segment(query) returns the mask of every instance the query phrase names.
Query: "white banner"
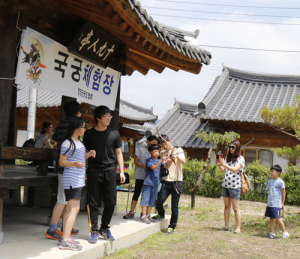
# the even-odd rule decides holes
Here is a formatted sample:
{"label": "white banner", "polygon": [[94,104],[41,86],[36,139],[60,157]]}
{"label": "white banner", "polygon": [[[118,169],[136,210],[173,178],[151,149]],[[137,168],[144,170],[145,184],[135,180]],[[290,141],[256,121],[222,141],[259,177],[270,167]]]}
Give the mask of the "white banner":
{"label": "white banner", "polygon": [[120,73],[110,68],[105,69],[94,64],[86,61],[68,52],[67,47],[60,44],[32,29],[28,28],[23,32],[20,49],[16,77],[16,83],[21,85],[75,98],[83,102],[98,106],[103,104],[114,111],[120,77]]}

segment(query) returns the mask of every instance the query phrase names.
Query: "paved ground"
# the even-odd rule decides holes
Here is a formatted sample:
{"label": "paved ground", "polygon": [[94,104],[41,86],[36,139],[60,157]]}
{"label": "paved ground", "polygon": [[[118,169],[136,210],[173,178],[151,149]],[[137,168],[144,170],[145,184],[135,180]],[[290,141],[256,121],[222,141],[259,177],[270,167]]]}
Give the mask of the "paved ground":
{"label": "paved ground", "polygon": [[111,231],[116,240],[112,242],[108,242],[100,239],[96,245],[88,243],[89,233],[89,229],[87,215],[87,211],[81,211],[78,216],[75,225],[80,231],[79,235],[74,239],[79,241],[83,246],[83,251],[63,251],[58,248],[57,241],[47,239],[44,235],[47,229],[47,218],[50,213],[50,208],[34,208],[14,206],[4,206],[4,220],[3,224],[4,242],[0,247],[0,259],[8,259],[12,258],[16,259],[31,258],[53,259],[70,258],[99,258],[126,247],[139,243],[147,237],[159,231],[163,228],[167,228],[168,224],[169,218],[158,223],[147,225],[139,222],[138,216],[133,220],[123,220],[122,217],[126,213],[119,210],[118,215],[113,217],[111,224]]}

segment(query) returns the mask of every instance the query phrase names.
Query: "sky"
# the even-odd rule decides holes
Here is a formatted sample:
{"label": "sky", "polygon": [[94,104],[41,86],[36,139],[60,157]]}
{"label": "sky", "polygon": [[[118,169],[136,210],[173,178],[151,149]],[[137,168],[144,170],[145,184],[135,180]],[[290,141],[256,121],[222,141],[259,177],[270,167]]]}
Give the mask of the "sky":
{"label": "sky", "polygon": [[[154,20],[170,26],[189,31],[201,30],[198,39],[199,45],[220,46],[263,49],[286,50],[294,50],[299,51],[295,53],[251,51],[232,49],[225,49],[209,47],[201,47],[212,53],[211,65],[204,65],[201,71],[198,75],[182,71],[175,72],[167,68],[160,74],[152,70],[145,76],[136,71],[130,76],[121,77],[121,99],[146,108],[153,108],[153,112],[160,119],[173,107],[175,98],[179,101],[194,104],[201,102],[216,77],[221,74],[223,65],[237,69],[262,73],[300,75],[300,3],[296,0],[279,1],[275,0],[254,0],[250,1],[226,0],[173,0],[169,2],[162,0],[140,0],[141,5]],[[276,9],[268,8],[249,8],[233,6],[203,5],[191,3],[204,3],[228,5],[235,5],[269,7],[280,7]],[[200,18],[258,22],[264,23],[247,23],[192,19],[192,17]],[[201,13],[195,11],[230,13],[228,14]],[[163,8],[185,10],[191,10],[194,12],[161,9],[157,8]],[[275,23],[298,24],[298,25],[268,24],[266,23]],[[160,16],[159,15],[191,17],[187,18]],[[247,16],[238,14],[265,15],[263,16]],[[267,17],[269,16],[287,16],[285,17]]]}

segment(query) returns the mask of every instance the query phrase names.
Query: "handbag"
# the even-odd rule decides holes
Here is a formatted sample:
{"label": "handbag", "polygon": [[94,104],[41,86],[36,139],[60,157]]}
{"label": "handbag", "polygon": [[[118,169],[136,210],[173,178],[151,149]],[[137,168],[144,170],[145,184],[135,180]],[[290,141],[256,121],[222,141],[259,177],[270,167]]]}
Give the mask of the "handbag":
{"label": "handbag", "polygon": [[162,166],[161,167],[160,174],[161,178],[164,177],[168,176],[169,174],[169,170],[165,168]]}
{"label": "handbag", "polygon": [[241,181],[241,195],[244,195],[248,193],[250,189],[251,180],[250,179],[246,174],[245,171],[242,174],[240,171]]}

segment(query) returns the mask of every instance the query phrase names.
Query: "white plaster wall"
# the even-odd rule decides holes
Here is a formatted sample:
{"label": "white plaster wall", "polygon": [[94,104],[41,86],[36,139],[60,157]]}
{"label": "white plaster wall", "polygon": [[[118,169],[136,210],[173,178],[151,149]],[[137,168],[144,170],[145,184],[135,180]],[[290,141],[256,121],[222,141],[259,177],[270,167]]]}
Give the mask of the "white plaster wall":
{"label": "white plaster wall", "polygon": [[24,143],[27,139],[26,140],[27,136],[27,131],[23,130],[18,130],[17,133],[17,137],[16,146],[18,147],[22,147]]}
{"label": "white plaster wall", "polygon": [[288,160],[278,157],[277,154],[273,153],[273,165],[277,164],[281,166],[283,169],[284,171],[284,168],[288,167]]}
{"label": "white plaster wall", "polygon": [[216,164],[216,155],[215,151],[212,151],[211,156],[211,164],[214,165]]}

